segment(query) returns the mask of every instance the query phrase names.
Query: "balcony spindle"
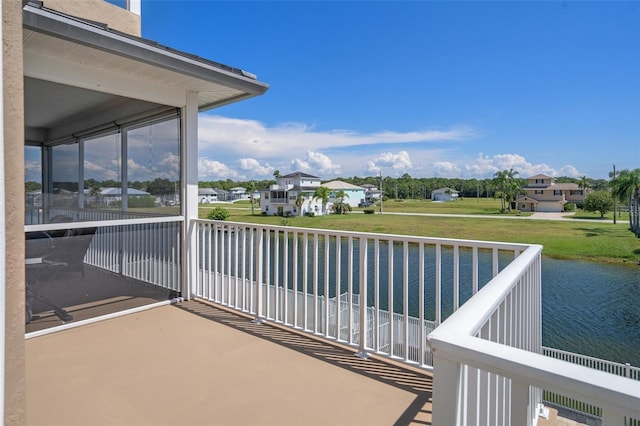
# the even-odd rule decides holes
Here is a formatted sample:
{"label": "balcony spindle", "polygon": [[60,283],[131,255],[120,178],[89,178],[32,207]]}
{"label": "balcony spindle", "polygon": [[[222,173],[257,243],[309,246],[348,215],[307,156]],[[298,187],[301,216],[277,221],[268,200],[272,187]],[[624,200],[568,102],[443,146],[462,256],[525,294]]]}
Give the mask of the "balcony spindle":
{"label": "balcony spindle", "polygon": [[405,361],[409,361],[409,296],[408,292],[409,286],[409,246],[408,241],[405,240],[403,246],[403,335],[404,357]]}
{"label": "balcony spindle", "polygon": [[[261,229],[256,229],[254,233],[257,233],[257,241],[255,241],[255,248],[252,252],[252,254],[255,250],[256,266],[255,287],[256,289],[255,304],[254,308],[255,312],[255,319],[251,322],[258,324],[263,324],[263,314],[262,316],[263,308],[262,300],[263,290],[263,271],[264,259],[263,255],[264,245],[264,235],[265,231]],[[252,238],[254,234],[252,231]],[[253,243],[251,247],[254,247]]]}
{"label": "balcony spindle", "polygon": [[330,290],[329,288],[330,278],[329,274],[330,270],[330,238],[329,234],[324,234],[324,331],[324,336],[330,336],[329,326],[330,310],[329,311],[330,301]]}
{"label": "balcony spindle", "polygon": [[365,359],[369,358],[367,351],[367,272],[368,240],[364,237],[360,237],[359,242],[359,297],[360,301],[359,306],[359,349],[355,356]]}

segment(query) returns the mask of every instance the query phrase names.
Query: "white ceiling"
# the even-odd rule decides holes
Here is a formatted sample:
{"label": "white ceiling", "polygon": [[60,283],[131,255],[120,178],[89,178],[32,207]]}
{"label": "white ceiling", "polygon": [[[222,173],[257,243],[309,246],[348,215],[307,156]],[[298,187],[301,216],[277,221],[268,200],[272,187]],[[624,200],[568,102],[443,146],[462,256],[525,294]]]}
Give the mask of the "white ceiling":
{"label": "white ceiling", "polygon": [[185,106],[188,92],[196,92],[200,110],[223,105],[266,92],[267,86],[224,66],[163,47],[142,39],[127,36],[41,9],[33,9],[31,15],[26,12],[23,33],[23,47],[25,94],[25,126],[28,141],[45,143],[62,139],[78,132],[135,115],[161,109],[179,108]]}

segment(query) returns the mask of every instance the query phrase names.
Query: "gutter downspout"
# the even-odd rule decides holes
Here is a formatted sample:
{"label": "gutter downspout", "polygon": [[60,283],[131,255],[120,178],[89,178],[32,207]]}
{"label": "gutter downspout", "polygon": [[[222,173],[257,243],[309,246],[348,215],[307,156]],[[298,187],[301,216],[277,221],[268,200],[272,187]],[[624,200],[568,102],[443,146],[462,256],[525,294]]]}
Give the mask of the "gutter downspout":
{"label": "gutter downspout", "polygon": [[[5,345],[6,287],[6,232],[5,209],[5,201],[6,195],[5,184],[4,149],[5,144],[4,137],[4,104],[3,99],[4,83],[0,87],[0,127],[2,131],[0,134],[0,188],[2,188],[2,194],[0,197],[0,424],[4,425],[5,413],[5,398],[4,394],[5,386]],[[0,81],[4,82],[4,76],[3,72],[4,68],[4,48],[0,48]],[[0,34],[2,34],[3,26],[3,9],[0,4]]]}

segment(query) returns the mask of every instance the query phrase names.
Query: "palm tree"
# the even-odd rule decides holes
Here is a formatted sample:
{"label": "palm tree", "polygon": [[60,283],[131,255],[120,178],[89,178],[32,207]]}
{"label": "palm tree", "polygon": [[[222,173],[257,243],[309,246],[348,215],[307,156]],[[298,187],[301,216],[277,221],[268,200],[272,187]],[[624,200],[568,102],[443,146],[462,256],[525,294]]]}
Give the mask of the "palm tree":
{"label": "palm tree", "polygon": [[578,185],[583,191],[583,195],[586,196],[586,190],[589,186],[588,182],[588,178],[584,175],[579,179]]}
{"label": "palm tree", "polygon": [[344,214],[344,198],[349,198],[349,195],[343,190],[341,190],[337,192],[336,191],[335,198],[341,200],[339,201],[340,205],[339,203],[340,214]]}
{"label": "palm tree", "polygon": [[252,217],[254,214],[254,195],[256,188],[256,186],[253,180],[252,179],[248,185],[247,184],[247,189],[248,189],[250,193],[250,197],[251,211]]}
{"label": "palm tree", "polygon": [[516,197],[521,190],[521,186],[519,180],[515,177],[519,172],[511,168],[512,169],[495,172],[492,182],[497,191],[496,195],[501,197],[501,210],[505,211],[505,204],[508,204],[508,211],[511,212],[511,201],[515,201]]}
{"label": "palm tree", "polygon": [[500,197],[501,201],[501,211],[505,211],[505,200],[507,196],[507,190],[509,179],[507,170],[502,170],[504,171],[499,171],[494,174],[494,178],[492,180],[492,184],[496,190],[495,195]]}
{"label": "palm tree", "polygon": [[280,171],[277,169],[276,169],[273,174],[274,178],[278,178],[282,175],[280,175]]}
{"label": "palm tree", "polygon": [[298,193],[295,203],[296,206],[298,211],[298,216],[301,216],[302,214],[302,207],[304,203],[305,197],[304,193],[300,192],[301,193]]}
{"label": "palm tree", "polygon": [[330,193],[329,188],[320,186],[315,191],[313,197],[314,201],[316,199],[320,199],[322,203],[322,212],[324,216],[326,213],[326,206],[328,202]]}
{"label": "palm tree", "polygon": [[636,211],[640,202],[640,169],[628,170],[625,169],[620,172],[618,176],[613,179],[610,183],[614,197],[617,197],[621,200],[628,200],[629,206],[629,214],[630,228],[634,230],[634,222],[636,228],[638,225],[638,219]]}

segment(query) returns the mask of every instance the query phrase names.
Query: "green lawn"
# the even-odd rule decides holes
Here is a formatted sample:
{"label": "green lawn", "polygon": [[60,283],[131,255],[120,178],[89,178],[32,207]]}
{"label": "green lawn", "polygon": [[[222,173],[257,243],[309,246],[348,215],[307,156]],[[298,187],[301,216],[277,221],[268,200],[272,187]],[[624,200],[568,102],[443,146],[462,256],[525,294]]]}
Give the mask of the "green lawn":
{"label": "green lawn", "polygon": [[[501,204],[500,199],[486,198],[466,198],[451,202],[433,202],[429,200],[389,200],[383,202],[383,211],[390,212],[425,213],[460,214],[489,215],[500,214]],[[380,211],[378,205],[374,207],[376,211]],[[523,213],[520,215],[530,215],[530,213]]]}
{"label": "green lawn", "polygon": [[[544,248],[543,255],[556,258],[593,261],[632,265],[636,265],[640,260],[640,239],[635,237],[628,229],[628,222],[621,218],[616,225],[604,222],[512,219],[436,217],[401,215],[372,215],[357,213],[319,217],[305,217],[287,218],[272,216],[261,216],[256,208],[256,214],[252,216],[250,209],[232,209],[232,205],[222,206],[230,211],[229,221],[353,231],[479,240],[542,244]],[[460,214],[473,214],[472,204],[477,201],[469,199],[462,202],[446,203],[417,202],[405,203],[410,209],[400,211],[453,213]],[[451,211],[418,210],[420,204],[426,209],[451,208],[455,207],[433,207],[444,205],[457,205],[465,208],[463,210]],[[205,219],[208,209],[202,208],[199,216]],[[477,209],[490,209],[488,201],[485,206]],[[383,206],[387,212],[392,210],[386,208],[390,201]],[[588,218],[600,217],[596,215]]]}

